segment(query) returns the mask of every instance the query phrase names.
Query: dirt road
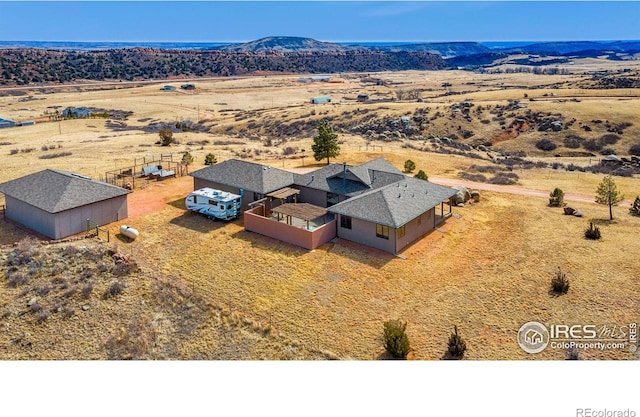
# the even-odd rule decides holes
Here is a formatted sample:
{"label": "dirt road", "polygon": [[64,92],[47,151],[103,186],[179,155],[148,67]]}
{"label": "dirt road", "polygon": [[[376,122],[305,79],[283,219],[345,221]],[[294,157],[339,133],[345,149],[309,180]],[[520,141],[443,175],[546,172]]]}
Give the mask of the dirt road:
{"label": "dirt road", "polygon": [[[448,186],[463,185],[470,189],[499,192],[527,196],[547,198],[549,197],[549,191],[530,189],[521,187],[474,182],[447,178],[439,177],[429,177],[429,181],[438,184]],[[590,196],[577,194],[565,193],[564,198],[565,201],[569,201],[595,203],[595,196]],[[623,200],[619,205],[624,206],[628,206],[632,204],[632,200]]]}

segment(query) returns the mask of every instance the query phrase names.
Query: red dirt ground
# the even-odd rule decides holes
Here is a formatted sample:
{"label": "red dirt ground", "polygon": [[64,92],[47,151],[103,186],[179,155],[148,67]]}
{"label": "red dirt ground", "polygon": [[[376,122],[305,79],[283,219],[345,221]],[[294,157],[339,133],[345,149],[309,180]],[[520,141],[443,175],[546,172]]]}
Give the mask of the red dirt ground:
{"label": "red dirt ground", "polygon": [[128,218],[132,219],[141,216],[161,211],[167,203],[173,200],[179,196],[185,198],[192,189],[193,185],[193,179],[189,176],[184,176],[150,184],[143,189],[137,189],[128,196]]}

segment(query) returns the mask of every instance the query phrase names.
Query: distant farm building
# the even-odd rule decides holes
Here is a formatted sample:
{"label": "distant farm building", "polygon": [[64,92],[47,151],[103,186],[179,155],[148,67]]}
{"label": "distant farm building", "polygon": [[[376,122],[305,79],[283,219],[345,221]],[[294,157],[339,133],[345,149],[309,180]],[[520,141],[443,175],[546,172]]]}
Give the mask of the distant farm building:
{"label": "distant farm building", "polygon": [[366,94],[359,94],[357,97],[357,101],[360,102],[365,102],[369,100],[369,96]]}
{"label": "distant farm building", "polygon": [[92,113],[90,109],[83,107],[77,108],[69,107],[68,107],[63,110],[61,114],[63,117],[72,118],[83,118],[90,117]]}
{"label": "distant farm building", "polygon": [[0,118],[0,128],[12,127],[16,126],[16,122],[12,120]]}
{"label": "distant farm building", "polygon": [[74,173],[58,170],[48,169],[0,184],[0,192],[5,195],[6,205],[5,214],[8,218],[52,239],[59,239],[86,231],[88,220],[99,226],[127,218],[128,214],[127,195],[130,191]]}
{"label": "distant farm building", "polygon": [[34,125],[37,123],[34,121],[24,121],[20,123],[20,126],[25,126]]}
{"label": "distant farm building", "polygon": [[195,88],[196,88],[194,84],[182,84],[181,87],[181,89],[188,90],[195,90]]}
{"label": "distant farm building", "polygon": [[331,101],[331,100],[330,96],[319,96],[311,98],[310,103],[315,104],[330,103]]}
{"label": "distant farm building", "polygon": [[323,76],[312,76],[311,79],[314,82],[329,82],[330,80],[330,76],[326,76],[322,75]]}
{"label": "distant farm building", "polygon": [[166,85],[161,89],[164,91],[175,91],[176,89],[176,87],[171,85]]}

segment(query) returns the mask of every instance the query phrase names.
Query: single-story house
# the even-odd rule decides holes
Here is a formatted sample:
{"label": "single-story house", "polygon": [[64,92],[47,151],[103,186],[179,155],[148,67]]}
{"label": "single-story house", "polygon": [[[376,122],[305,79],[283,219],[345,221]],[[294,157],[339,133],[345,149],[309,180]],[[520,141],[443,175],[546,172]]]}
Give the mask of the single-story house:
{"label": "single-story house", "polygon": [[220,162],[188,174],[194,178],[194,190],[206,187],[241,195],[243,208],[247,208],[250,203],[263,198],[270,193],[293,184],[293,173],[260,164],[234,159]]}
{"label": "single-story house", "polygon": [[4,194],[6,202],[5,215],[10,219],[53,239],[59,239],[85,231],[89,220],[99,226],[127,218],[127,195],[130,191],[82,175],[60,170],[48,169],[0,184],[0,192]]}
{"label": "single-story house", "polygon": [[245,212],[245,229],[312,249],[336,236],[380,249],[394,254],[431,231],[451,215],[451,206],[446,214],[443,203],[456,194],[457,190],[407,176],[382,157],[357,166],[342,164],[331,164],[305,174],[296,174],[250,162],[232,159],[189,174],[194,177],[194,189],[209,187],[242,195]]}
{"label": "single-story house", "polygon": [[0,128],[13,127],[15,127],[16,126],[16,122],[12,120],[0,118]]}

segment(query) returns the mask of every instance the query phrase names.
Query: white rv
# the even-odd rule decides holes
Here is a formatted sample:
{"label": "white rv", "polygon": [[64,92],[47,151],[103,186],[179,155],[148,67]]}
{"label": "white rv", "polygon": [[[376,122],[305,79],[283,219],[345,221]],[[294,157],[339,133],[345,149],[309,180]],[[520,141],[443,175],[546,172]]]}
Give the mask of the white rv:
{"label": "white rv", "polygon": [[228,220],[234,219],[239,217],[241,213],[242,197],[239,195],[210,188],[203,188],[192,192],[186,197],[185,204],[187,209],[204,215],[208,218]]}

